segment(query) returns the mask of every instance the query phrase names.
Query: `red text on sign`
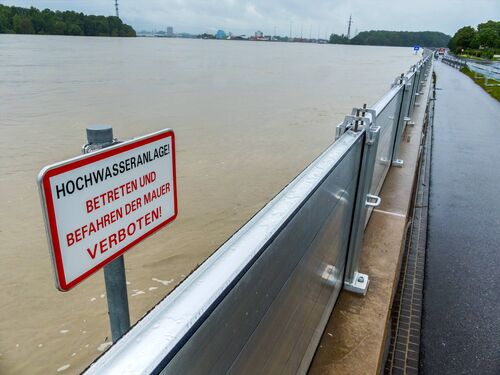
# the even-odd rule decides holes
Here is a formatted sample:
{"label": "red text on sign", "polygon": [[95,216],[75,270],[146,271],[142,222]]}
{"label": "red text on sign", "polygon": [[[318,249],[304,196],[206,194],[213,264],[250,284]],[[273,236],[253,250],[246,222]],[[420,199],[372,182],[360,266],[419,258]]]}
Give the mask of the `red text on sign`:
{"label": "red text on sign", "polygon": [[162,208],[160,206],[149,212],[135,221],[132,222],[125,227],[120,229],[98,242],[94,244],[92,248],[87,248],[87,252],[92,259],[95,259],[98,252],[102,254],[106,252],[122,242],[128,237],[133,236],[137,230],[141,230],[153,223],[161,217],[162,213]]}

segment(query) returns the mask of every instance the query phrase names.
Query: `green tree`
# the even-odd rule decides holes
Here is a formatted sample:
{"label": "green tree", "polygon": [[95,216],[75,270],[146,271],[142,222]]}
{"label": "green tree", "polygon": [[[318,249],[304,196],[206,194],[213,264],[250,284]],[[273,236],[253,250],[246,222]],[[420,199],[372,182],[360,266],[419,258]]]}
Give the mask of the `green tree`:
{"label": "green tree", "polygon": [[124,24],[123,24],[121,29],[120,36],[125,37],[134,37],[136,36],[136,32],[135,31],[130,25]]}
{"label": "green tree", "polygon": [[451,37],[441,32],[424,31],[422,32],[394,31],[378,30],[373,30],[371,31],[365,31],[360,33],[350,40],[350,44],[369,45],[400,46],[407,46],[420,45],[426,47],[442,47],[447,45]]}
{"label": "green tree", "polygon": [[500,48],[500,22],[490,21],[478,25],[478,31],[477,33],[478,37],[478,41],[481,47],[492,48]]}
{"label": "green tree", "polygon": [[496,54],[498,54],[500,47],[500,21],[490,21],[477,25],[477,31],[473,28],[469,26],[463,27],[457,31],[450,41],[449,46],[452,51],[456,53],[460,53],[464,52],[466,55],[490,59]]}
{"label": "green tree", "polygon": [[68,35],[80,36],[83,35],[83,32],[79,25],[75,24],[70,24],[68,27],[67,31]]}
{"label": "green tree", "polygon": [[32,24],[30,18],[19,15],[15,15],[13,18],[13,28],[15,33],[20,34],[34,34],[35,32]]}
{"label": "green tree", "polygon": [[12,33],[14,32],[12,26],[12,18],[11,11],[10,7],[4,6],[0,4],[0,33]]}
{"label": "green tree", "polygon": [[480,31],[484,29],[493,29],[498,34],[500,34],[500,21],[494,21],[490,20],[485,23],[482,23],[478,25],[478,31]]}
{"label": "green tree", "polygon": [[67,26],[65,22],[60,20],[56,20],[52,25],[51,32],[51,34],[58,35],[65,35]]}
{"label": "green tree", "polygon": [[336,44],[349,44],[349,40],[344,34],[340,35],[336,34],[331,34],[330,36],[329,43]]}
{"label": "green tree", "polygon": [[92,15],[87,16],[82,13],[67,11],[62,12],[45,9],[41,11],[35,8],[26,8],[5,6],[0,4],[0,33],[39,34],[74,35],[99,36],[136,36],[134,29],[130,26],[125,24],[117,17],[96,16]]}
{"label": "green tree", "polygon": [[467,27],[463,27],[457,31],[450,41],[449,46],[451,50],[458,51],[462,49],[473,48],[475,40],[476,34],[475,29],[469,26],[465,26]]}
{"label": "green tree", "polygon": [[494,29],[484,29],[478,32],[478,39],[480,46],[493,48],[494,47],[498,44],[497,41],[498,37]]}

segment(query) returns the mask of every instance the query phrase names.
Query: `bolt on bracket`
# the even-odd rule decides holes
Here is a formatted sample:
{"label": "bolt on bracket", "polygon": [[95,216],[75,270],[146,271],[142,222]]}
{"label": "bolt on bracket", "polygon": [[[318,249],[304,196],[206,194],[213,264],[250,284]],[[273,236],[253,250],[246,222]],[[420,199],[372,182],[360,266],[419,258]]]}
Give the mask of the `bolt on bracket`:
{"label": "bolt on bracket", "polygon": [[352,282],[344,282],[344,289],[357,294],[361,294],[365,296],[367,292],[369,284],[369,277],[368,275],[357,272],[356,271]]}
{"label": "bolt on bracket", "polygon": [[404,164],[404,160],[400,159],[397,159],[392,161],[392,166],[400,168],[402,168]]}
{"label": "bolt on bracket", "polygon": [[[343,122],[338,125],[337,124],[335,138],[336,140],[342,136],[346,131],[351,130],[356,132],[366,128],[368,137],[367,136],[367,141],[369,144],[372,134],[376,116],[375,111],[371,109],[354,107],[350,115],[345,116]],[[363,116],[358,114],[363,113]],[[367,113],[370,116],[366,116]]]}

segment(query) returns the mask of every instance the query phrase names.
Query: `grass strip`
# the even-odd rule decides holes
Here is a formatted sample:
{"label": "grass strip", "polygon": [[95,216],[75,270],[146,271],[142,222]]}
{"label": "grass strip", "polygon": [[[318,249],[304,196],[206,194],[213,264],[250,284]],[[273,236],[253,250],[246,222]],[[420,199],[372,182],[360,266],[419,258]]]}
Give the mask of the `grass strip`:
{"label": "grass strip", "polygon": [[[460,68],[460,71],[471,78],[476,84],[480,86],[491,96],[500,102],[500,82],[496,80],[492,79],[488,79],[488,86],[485,83],[485,76],[471,71],[468,67]],[[489,85],[494,85],[490,87]]]}

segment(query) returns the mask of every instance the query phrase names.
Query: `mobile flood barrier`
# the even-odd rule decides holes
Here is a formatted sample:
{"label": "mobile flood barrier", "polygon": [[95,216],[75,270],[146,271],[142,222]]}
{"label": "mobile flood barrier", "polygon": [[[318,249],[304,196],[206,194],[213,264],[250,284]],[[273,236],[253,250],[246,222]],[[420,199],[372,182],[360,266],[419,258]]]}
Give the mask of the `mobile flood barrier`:
{"label": "mobile flood barrier", "polygon": [[162,301],[145,316],[124,336],[86,370],[86,374],[285,374],[306,373],[341,288],[364,294],[368,286],[368,276],[357,272],[365,227],[373,208],[380,203],[378,195],[390,166],[403,166],[399,151],[405,127],[411,124],[410,115],[425,78],[430,72],[432,59],[428,56],[394,82],[389,92],[371,108],[355,108],[337,128],[336,141]]}

